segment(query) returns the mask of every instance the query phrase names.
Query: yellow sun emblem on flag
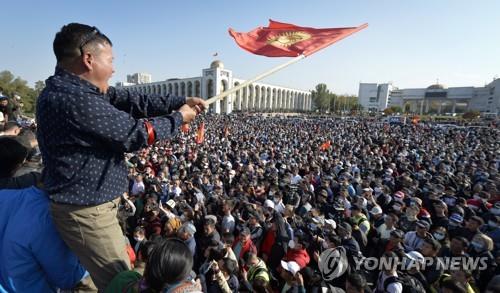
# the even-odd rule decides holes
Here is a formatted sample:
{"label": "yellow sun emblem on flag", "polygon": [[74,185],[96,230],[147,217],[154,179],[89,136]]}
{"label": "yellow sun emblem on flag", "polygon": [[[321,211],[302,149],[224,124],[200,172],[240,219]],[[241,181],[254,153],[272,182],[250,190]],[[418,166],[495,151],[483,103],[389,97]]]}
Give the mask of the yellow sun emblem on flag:
{"label": "yellow sun emblem on flag", "polygon": [[309,33],[298,31],[292,31],[288,32],[285,32],[275,36],[271,37],[268,38],[267,43],[274,46],[287,47],[288,47],[294,44],[311,38],[311,36]]}

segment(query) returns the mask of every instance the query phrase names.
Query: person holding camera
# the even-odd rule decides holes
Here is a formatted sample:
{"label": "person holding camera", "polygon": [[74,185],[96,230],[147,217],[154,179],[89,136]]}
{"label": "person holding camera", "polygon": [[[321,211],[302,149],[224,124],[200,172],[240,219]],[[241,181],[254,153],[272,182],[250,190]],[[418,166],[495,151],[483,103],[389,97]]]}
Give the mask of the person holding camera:
{"label": "person holding camera", "polygon": [[211,260],[208,270],[205,274],[205,278],[200,278],[205,281],[202,285],[205,293],[237,293],[239,288],[239,283],[237,275],[237,262],[229,258],[223,258],[217,261],[215,260]]}

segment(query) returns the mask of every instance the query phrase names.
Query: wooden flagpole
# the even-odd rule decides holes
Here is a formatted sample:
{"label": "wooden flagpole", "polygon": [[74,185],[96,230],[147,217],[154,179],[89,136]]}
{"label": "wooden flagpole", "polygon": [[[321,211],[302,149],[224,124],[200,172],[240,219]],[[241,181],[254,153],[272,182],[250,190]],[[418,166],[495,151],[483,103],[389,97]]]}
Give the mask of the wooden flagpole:
{"label": "wooden flagpole", "polygon": [[250,84],[262,79],[280,70],[305,58],[306,56],[302,54],[290,60],[285,63],[275,67],[265,72],[258,75],[257,76],[242,83],[237,86],[230,89],[217,95],[206,100],[207,104],[209,105],[228,96],[233,93],[249,85]]}

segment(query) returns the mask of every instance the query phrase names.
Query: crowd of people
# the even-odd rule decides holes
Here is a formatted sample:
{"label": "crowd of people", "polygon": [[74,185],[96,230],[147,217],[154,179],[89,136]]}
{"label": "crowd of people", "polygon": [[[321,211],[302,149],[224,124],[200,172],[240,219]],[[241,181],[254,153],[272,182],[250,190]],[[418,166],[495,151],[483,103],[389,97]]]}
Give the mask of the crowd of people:
{"label": "crowd of people", "polygon": [[[129,184],[119,203],[117,216],[133,270],[120,273],[109,285],[108,292],[120,292],[147,285],[162,289],[172,275],[179,276],[177,282],[186,290],[196,288],[205,292],[320,292],[343,289],[349,292],[401,292],[408,283],[427,292],[439,292],[445,288],[460,292],[484,292],[492,278],[500,273],[500,202],[498,198],[500,158],[499,133],[495,128],[435,128],[430,125],[390,125],[361,119],[347,121],[308,116],[292,117],[264,117],[260,115],[239,113],[231,115],[205,115],[195,122],[207,125],[204,141],[198,144],[195,138],[198,134],[196,124],[170,141],[162,141],[126,156]],[[356,257],[390,257],[417,259],[459,257],[486,257],[487,267],[474,270],[448,270],[431,265],[407,271],[381,271],[355,270]],[[320,256],[326,249],[342,247],[346,252],[349,268],[332,281],[325,281],[320,268]],[[29,170],[19,173],[3,174],[3,188],[22,188],[37,184],[40,175]],[[23,131],[18,148],[26,148],[24,159],[36,152],[36,139],[26,144],[30,131]]]}
{"label": "crowd of people", "polygon": [[[499,133],[495,128],[438,128],[431,125],[392,125],[359,119],[346,121],[309,116],[286,117],[239,113],[230,115],[204,115],[187,131],[180,131],[171,141],[160,141],[149,147],[126,155],[129,185],[119,202],[117,214],[132,269],[116,275],[106,292],[159,292],[167,284],[175,284],[176,292],[343,292],[403,292],[411,286],[426,292],[484,292],[490,282],[500,271],[500,203],[498,199],[500,158]],[[421,266],[405,271],[396,268],[391,271],[356,269],[356,260],[365,257],[410,259],[421,262]],[[322,251],[341,248],[346,251],[348,270],[329,281],[325,280],[320,267]],[[486,268],[449,270],[423,263],[424,258],[440,259],[448,257],[484,257],[487,262]],[[3,175],[1,188],[22,188],[39,185],[40,175],[24,164],[20,171]],[[30,131],[22,131],[17,148],[27,149],[22,155],[32,167],[37,143]],[[196,141],[198,122],[208,126],[202,143]],[[13,150],[3,147],[2,151],[5,155]]]}
{"label": "crowd of people", "polygon": [[[193,255],[194,272],[202,276],[208,292],[251,290],[261,292],[276,290],[283,292],[304,290],[309,292],[330,286],[344,288],[352,280],[351,287],[382,292],[394,285],[394,292],[400,292],[406,281],[394,279],[392,284],[382,284],[391,276],[400,275],[417,283],[427,292],[455,286],[468,292],[484,291],[492,277],[498,274],[500,261],[500,204],[497,200],[499,184],[500,151],[498,130],[492,128],[440,129],[424,125],[391,126],[363,121],[345,122],[328,119],[286,118],[239,114],[228,116],[207,116],[202,119],[208,127],[204,143],[195,143],[196,129],[180,134],[171,142],[160,142],[151,147],[127,156],[130,183],[129,192],[123,196],[118,215],[122,228],[136,254],[143,245],[157,242],[161,238],[175,237],[184,241]],[[480,270],[446,271],[433,265],[417,271],[376,272],[349,270],[330,284],[322,279],[318,265],[321,253],[327,248],[345,247],[350,265],[354,267],[353,257],[383,257],[394,253],[394,257],[417,259],[459,256],[487,257],[487,267]],[[325,141],[332,141],[327,149],[321,148]]]}
{"label": "crowd of people", "polygon": [[[111,41],[95,27],[72,23],[63,27],[54,39],[54,50],[58,64],[37,101],[37,129],[23,129],[14,122],[0,140],[0,256],[0,292],[56,292],[61,289],[82,292],[381,292],[500,292],[500,133],[495,127],[444,128],[422,123],[395,125],[360,117],[347,120],[307,115],[289,116],[236,113],[228,115],[201,114],[208,106],[200,98],[147,95],[108,87],[108,81],[113,72]],[[389,265],[370,266],[376,260]]]}

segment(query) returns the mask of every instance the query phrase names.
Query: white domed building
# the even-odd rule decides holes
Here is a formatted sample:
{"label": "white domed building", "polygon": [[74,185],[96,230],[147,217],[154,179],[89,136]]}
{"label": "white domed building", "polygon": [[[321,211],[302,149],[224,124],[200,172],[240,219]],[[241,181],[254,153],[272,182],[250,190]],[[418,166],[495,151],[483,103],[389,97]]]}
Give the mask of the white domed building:
{"label": "white domed building", "polygon": [[[209,111],[216,113],[230,113],[233,111],[271,111],[275,112],[286,111],[309,111],[312,107],[312,100],[310,91],[303,90],[279,86],[256,82],[211,105]],[[136,90],[141,93],[172,94],[182,96],[196,96],[207,99],[223,92],[244,82],[246,80],[233,77],[233,71],[224,68],[224,64],[220,60],[215,60],[210,64],[210,68],[202,69],[202,75],[198,77],[179,79],[173,78],[163,81],[140,84],[135,84],[119,83],[116,87],[122,87]]]}
{"label": "white domed building", "polygon": [[358,96],[360,103],[365,110],[380,111],[392,106],[399,106],[406,112],[421,114],[440,114],[463,113],[472,110],[497,115],[500,111],[500,79],[496,78],[491,82],[483,87],[474,87],[470,86],[462,87],[448,87],[439,83],[433,84],[425,88],[412,88],[400,89],[389,83],[382,84],[372,83],[360,83]]}

